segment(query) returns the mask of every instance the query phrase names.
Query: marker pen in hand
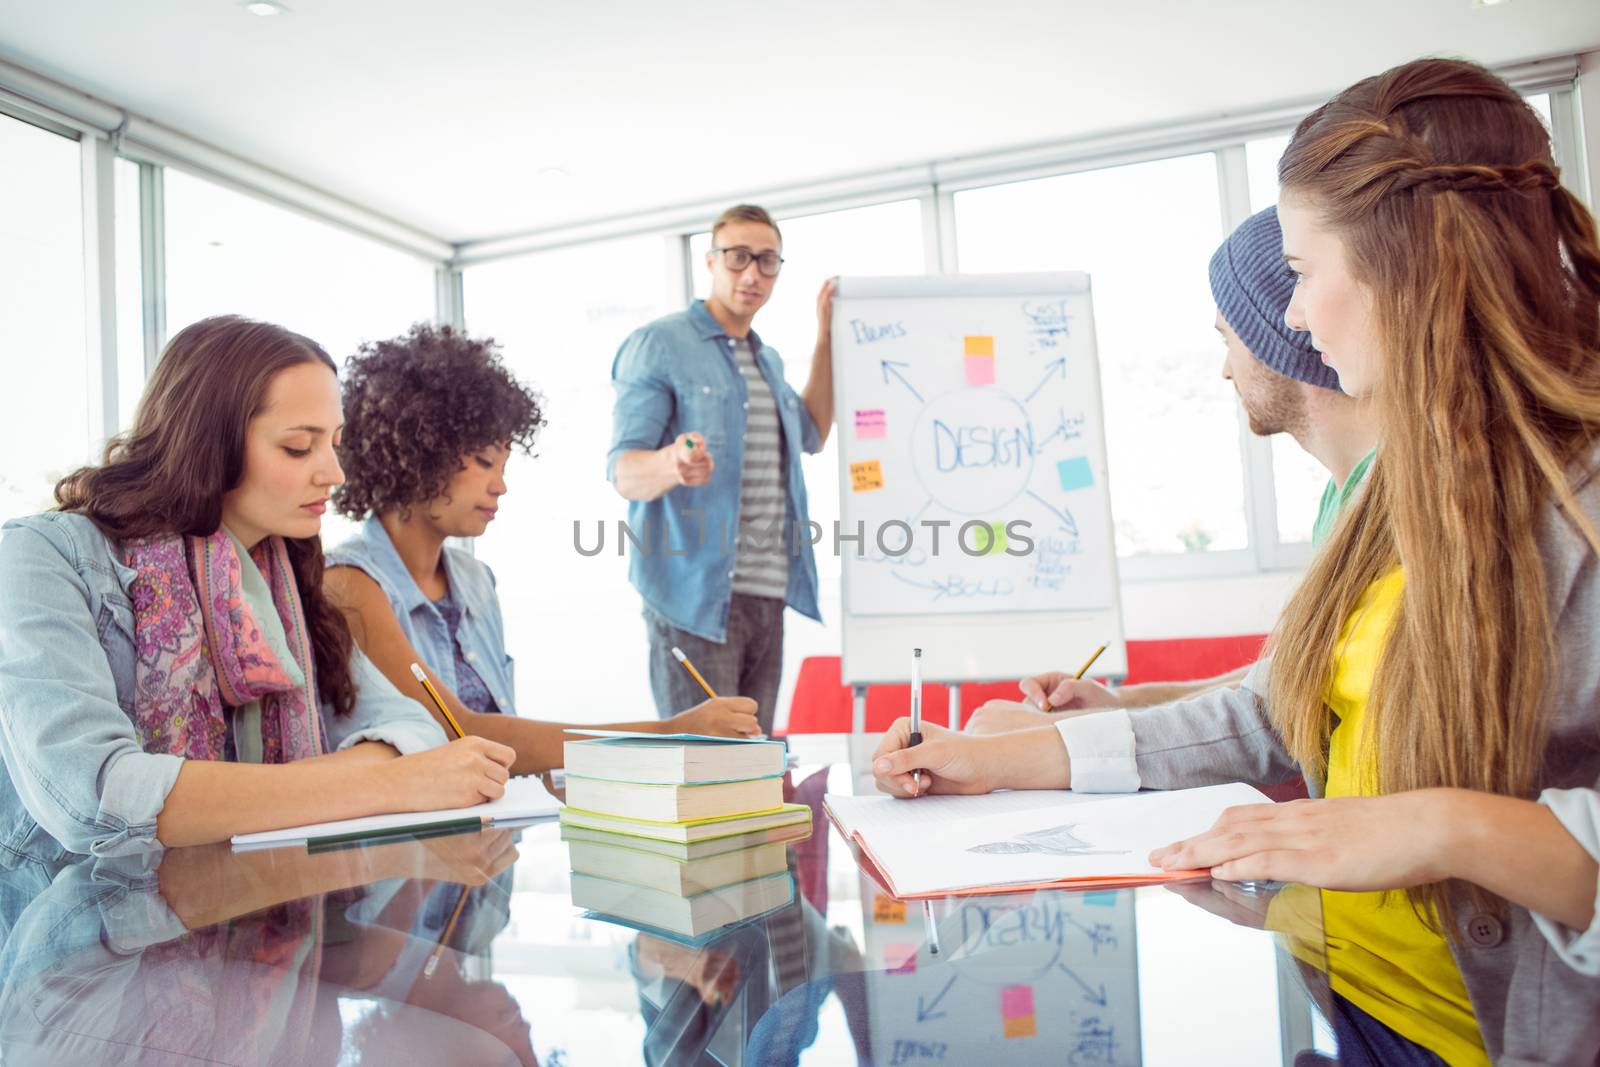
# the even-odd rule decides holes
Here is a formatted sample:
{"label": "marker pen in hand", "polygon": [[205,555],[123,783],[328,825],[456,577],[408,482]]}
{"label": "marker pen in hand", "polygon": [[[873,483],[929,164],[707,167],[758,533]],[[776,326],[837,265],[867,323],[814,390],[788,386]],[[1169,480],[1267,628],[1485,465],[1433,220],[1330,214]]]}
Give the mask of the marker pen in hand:
{"label": "marker pen in hand", "polygon": [[[907,747],[919,745],[922,741],[921,724],[921,648],[914,648],[913,654],[911,701],[911,731]],[[920,795],[921,787],[921,770],[916,768],[913,772],[915,795]]]}

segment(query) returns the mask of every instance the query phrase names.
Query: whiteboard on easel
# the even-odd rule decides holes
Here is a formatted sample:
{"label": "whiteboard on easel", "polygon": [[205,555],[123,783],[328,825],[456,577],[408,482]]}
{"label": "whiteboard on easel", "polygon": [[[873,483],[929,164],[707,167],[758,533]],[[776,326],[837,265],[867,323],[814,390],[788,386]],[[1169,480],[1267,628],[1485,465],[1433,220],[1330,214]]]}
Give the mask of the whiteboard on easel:
{"label": "whiteboard on easel", "polygon": [[1126,666],[1089,277],[1082,273],[841,278],[834,301],[832,334],[836,416],[840,432],[840,545],[843,587],[843,681],[853,685],[907,680],[912,646],[923,647],[927,678],[955,682],[1013,678],[1079,663],[1102,642],[1109,646],[1093,672],[1098,676],[1125,676]]}

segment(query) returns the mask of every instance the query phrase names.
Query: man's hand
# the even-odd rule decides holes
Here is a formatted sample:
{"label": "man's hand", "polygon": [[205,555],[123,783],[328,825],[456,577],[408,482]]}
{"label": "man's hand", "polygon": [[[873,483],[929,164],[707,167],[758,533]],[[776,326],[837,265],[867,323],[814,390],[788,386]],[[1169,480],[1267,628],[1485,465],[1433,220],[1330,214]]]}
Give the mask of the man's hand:
{"label": "man's hand", "polygon": [[714,467],[714,460],[701,435],[696,432],[686,432],[678,436],[672,444],[667,446],[665,451],[672,465],[677,484],[683,486],[702,486],[710,481]]}
{"label": "man's hand", "polygon": [[1027,701],[1040,711],[1045,712],[1097,708],[1113,708],[1125,706],[1120,697],[1105,686],[1088,679],[1076,679],[1072,673],[1058,671],[1045,673],[1022,680],[1019,687]]}
{"label": "man's hand", "polygon": [[826,342],[831,345],[831,324],[833,299],[837,289],[837,278],[830,278],[823,283],[817,298],[818,342],[819,346]]}

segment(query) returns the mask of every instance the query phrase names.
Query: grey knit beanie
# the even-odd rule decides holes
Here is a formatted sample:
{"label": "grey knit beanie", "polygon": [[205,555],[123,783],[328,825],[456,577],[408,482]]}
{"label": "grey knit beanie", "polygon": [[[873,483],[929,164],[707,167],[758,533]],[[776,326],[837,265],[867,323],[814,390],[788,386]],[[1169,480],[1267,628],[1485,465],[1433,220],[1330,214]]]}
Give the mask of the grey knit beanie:
{"label": "grey knit beanie", "polygon": [[1323,362],[1311,342],[1310,332],[1290,330],[1283,317],[1294,291],[1295,277],[1283,260],[1281,231],[1275,207],[1270,207],[1247,218],[1220,246],[1210,261],[1210,281],[1214,299],[1223,318],[1253,356],[1269,368],[1292,379],[1332,390],[1339,390],[1338,374]]}

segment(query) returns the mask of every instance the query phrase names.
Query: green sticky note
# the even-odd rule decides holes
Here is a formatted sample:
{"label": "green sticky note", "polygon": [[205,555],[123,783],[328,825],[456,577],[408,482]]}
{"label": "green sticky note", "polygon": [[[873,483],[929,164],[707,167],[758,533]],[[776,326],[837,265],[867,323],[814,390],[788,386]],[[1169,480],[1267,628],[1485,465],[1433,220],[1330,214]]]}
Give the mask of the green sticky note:
{"label": "green sticky note", "polygon": [[1004,553],[1007,547],[1006,524],[1002,522],[993,522],[988,524],[991,538],[988,550],[985,554],[990,555]]}

